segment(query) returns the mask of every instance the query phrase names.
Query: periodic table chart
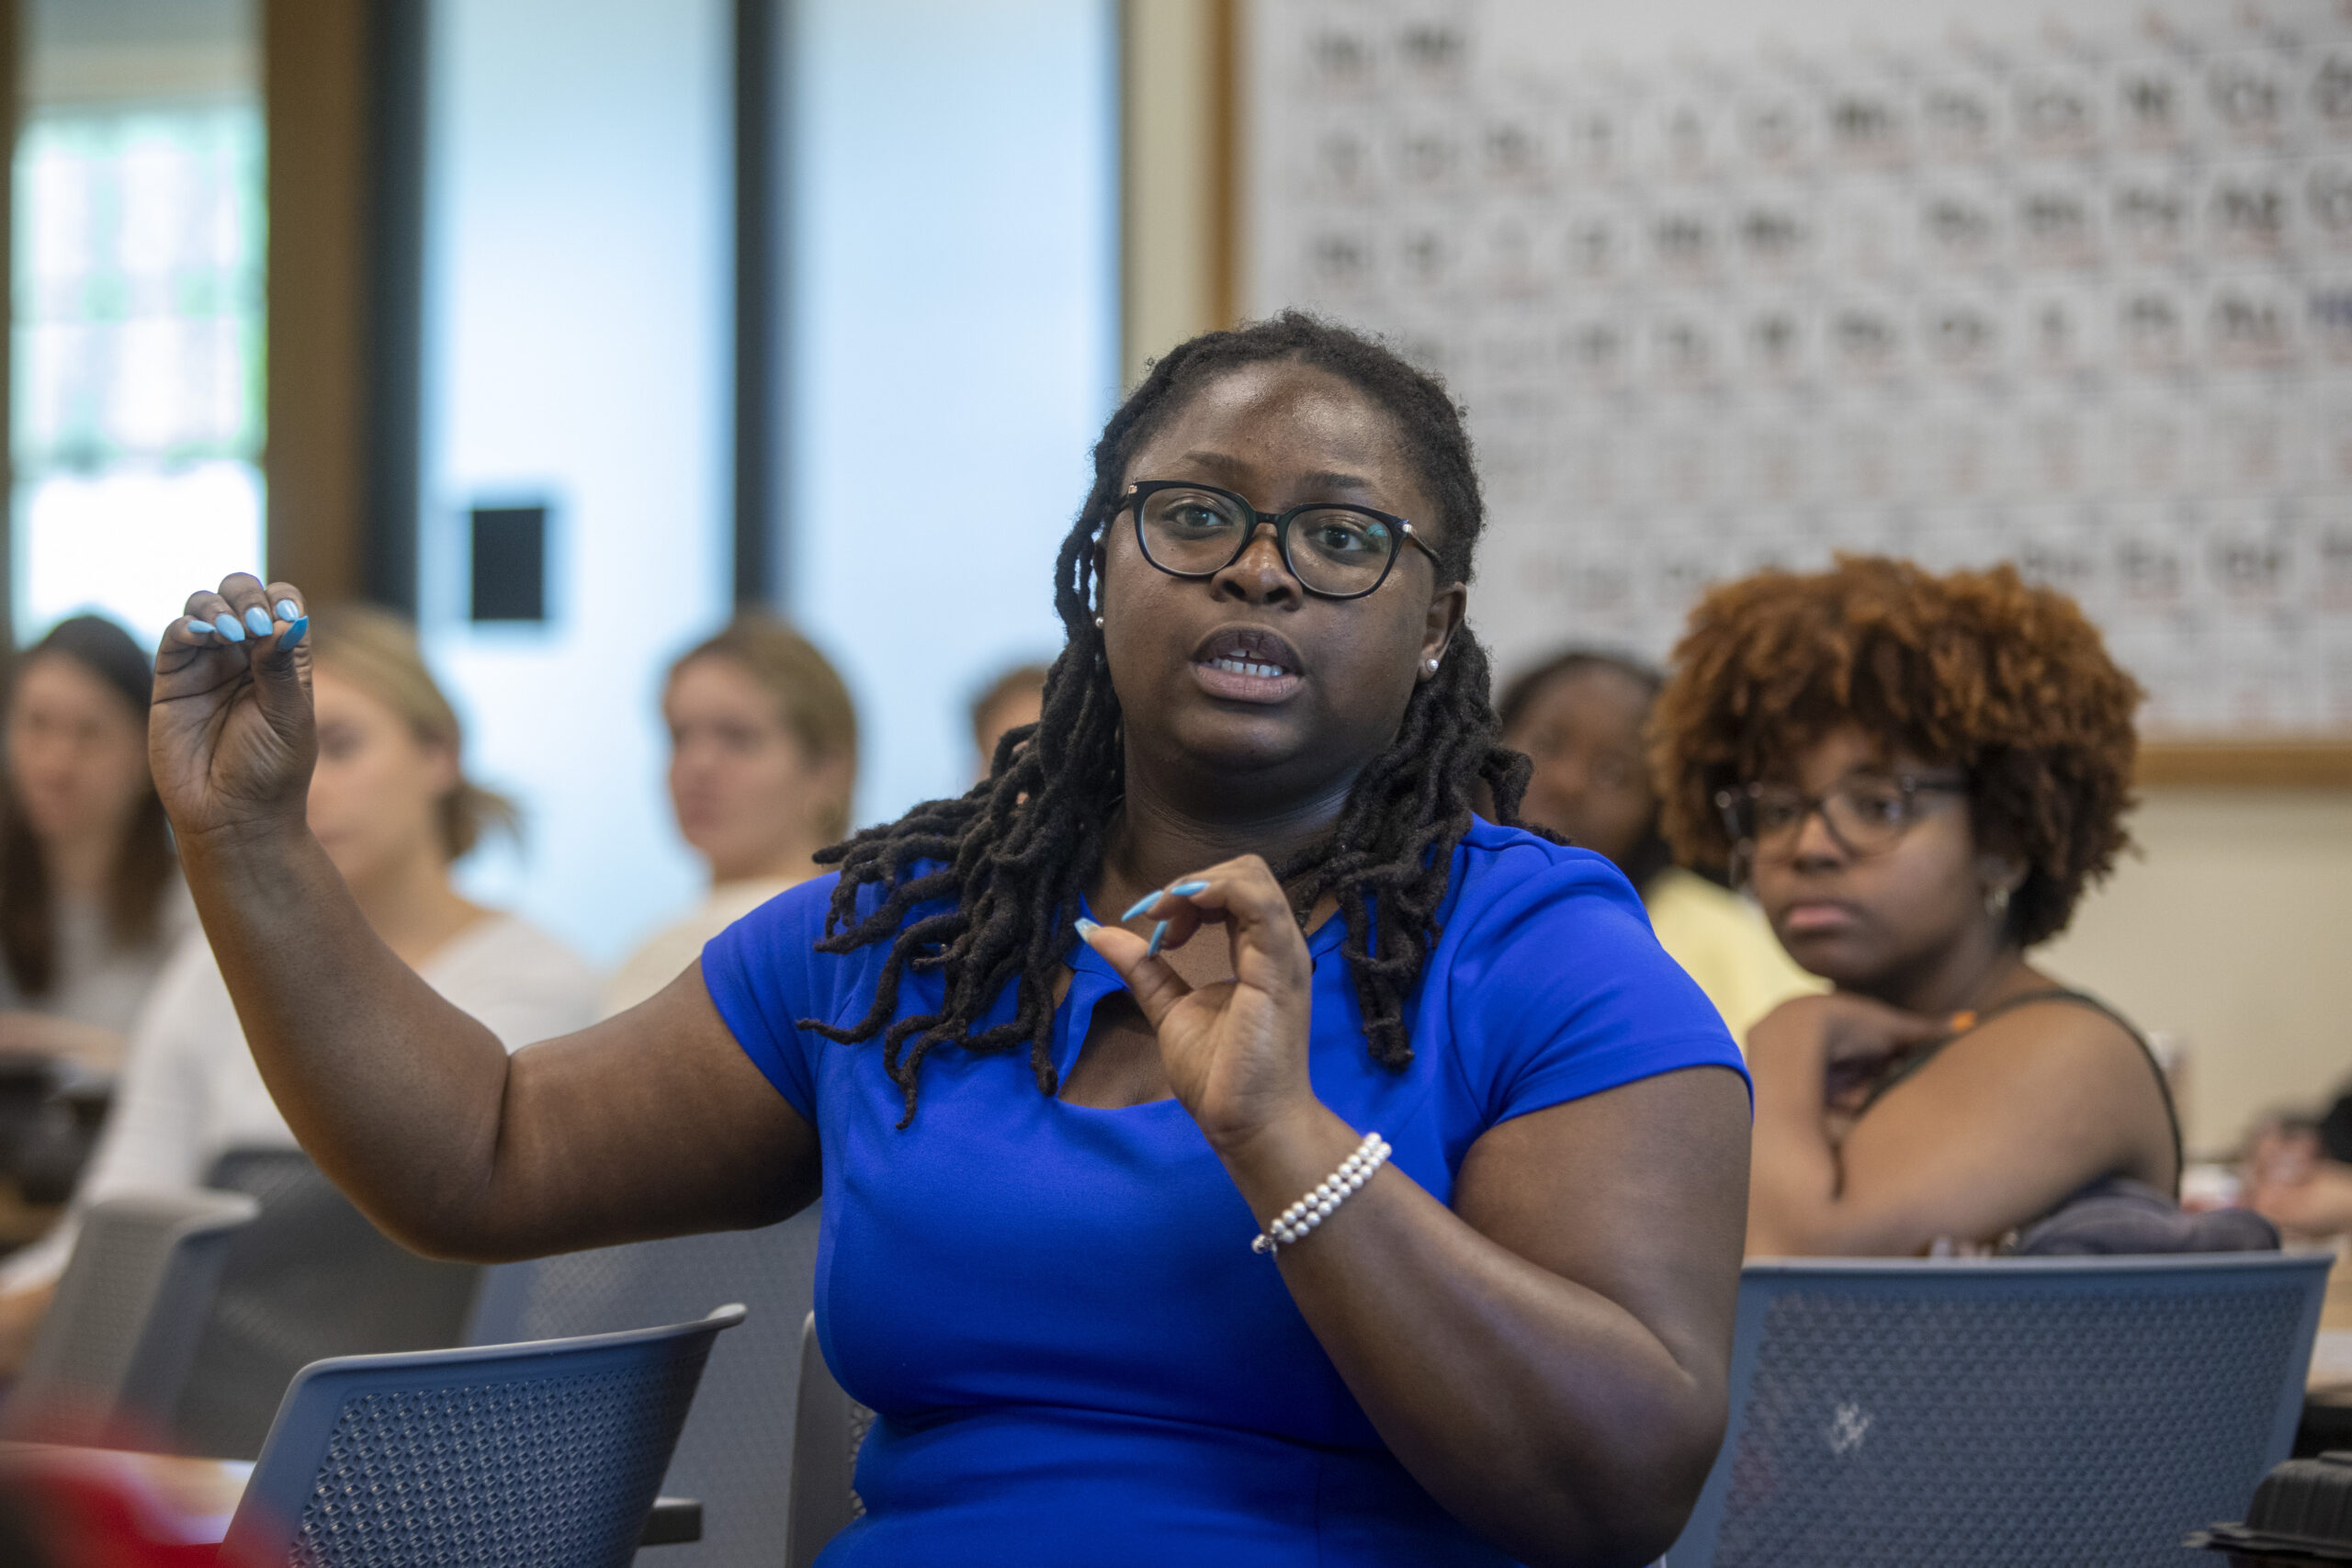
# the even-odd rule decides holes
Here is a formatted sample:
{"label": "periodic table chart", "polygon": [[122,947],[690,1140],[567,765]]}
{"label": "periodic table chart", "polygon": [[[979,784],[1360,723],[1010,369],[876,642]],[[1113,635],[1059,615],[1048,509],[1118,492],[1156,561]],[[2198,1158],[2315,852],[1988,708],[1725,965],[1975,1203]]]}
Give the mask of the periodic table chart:
{"label": "periodic table chart", "polygon": [[1668,0],[1605,7],[1566,0],[1254,0],[1246,21],[1245,304],[1254,313],[1299,303],[1379,331],[1448,379],[1478,443],[1492,518],[1472,614],[1506,672],[1570,641],[1663,657],[1705,584],[1765,566],[1821,566],[1838,549],[1896,553],[1939,570],[2006,559],[2076,596],[2151,693],[2145,729],[2174,739],[2352,738],[2352,0],[2260,6],[2195,0],[2153,8],[2097,1],[1860,6],[1850,0]]}

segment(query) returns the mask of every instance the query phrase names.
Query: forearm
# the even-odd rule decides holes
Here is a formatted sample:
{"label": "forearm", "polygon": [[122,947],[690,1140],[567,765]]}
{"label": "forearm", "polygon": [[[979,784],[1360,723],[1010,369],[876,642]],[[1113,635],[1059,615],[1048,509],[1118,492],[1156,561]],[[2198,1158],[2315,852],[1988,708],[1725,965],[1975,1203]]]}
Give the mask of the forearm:
{"label": "forearm", "polygon": [[474,1254],[493,1244],[481,1232],[496,1224],[496,1208],[489,1202],[510,1065],[492,1032],[438,995],[387,947],[369,927],[322,849],[300,825],[227,837],[190,836],[180,849],[200,919],[263,1080],[301,1145],[379,1225],[420,1251]]}
{"label": "forearm", "polygon": [[1756,1098],[1747,1252],[1750,1257],[1880,1255],[1917,1250],[1900,1213],[1858,1202],[1847,1187],[1840,1152],[1829,1136],[1826,1103],[1827,1041],[1817,1029],[1773,1030],[1771,1021],[1758,1029],[1751,1066]]}
{"label": "forearm", "polygon": [[1845,1217],[1839,1213],[1840,1178],[1837,1152],[1826,1133],[1818,1050],[1814,1052],[1788,1051],[1754,1060],[1755,1107],[1747,1250],[1750,1256],[1804,1256],[1839,1251],[1834,1241]]}
{"label": "forearm", "polygon": [[[1275,1263],[1306,1320],[1392,1451],[1440,1502],[1474,1529],[1527,1562],[1647,1562],[1676,1535],[1713,1460],[1724,1418],[1721,1382],[1686,1368],[1637,1317],[1604,1296],[1540,1268],[1481,1235],[1392,1165],[1382,1169],[1303,1242],[1280,1248]],[[1262,1225],[1339,1167],[1361,1139],[1343,1121],[1320,1107],[1224,1155],[1227,1168]]]}

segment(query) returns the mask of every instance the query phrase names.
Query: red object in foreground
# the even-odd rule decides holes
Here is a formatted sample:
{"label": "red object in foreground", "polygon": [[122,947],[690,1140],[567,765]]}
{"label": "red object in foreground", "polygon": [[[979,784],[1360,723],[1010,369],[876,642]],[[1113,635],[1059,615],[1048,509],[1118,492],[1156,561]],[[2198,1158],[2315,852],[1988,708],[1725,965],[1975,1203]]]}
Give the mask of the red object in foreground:
{"label": "red object in foreground", "polygon": [[0,1451],[0,1476],[50,1560],[41,1568],[190,1568],[219,1563],[219,1543],[245,1483],[249,1466],[220,1461],[90,1449],[44,1449],[35,1445],[8,1445]]}

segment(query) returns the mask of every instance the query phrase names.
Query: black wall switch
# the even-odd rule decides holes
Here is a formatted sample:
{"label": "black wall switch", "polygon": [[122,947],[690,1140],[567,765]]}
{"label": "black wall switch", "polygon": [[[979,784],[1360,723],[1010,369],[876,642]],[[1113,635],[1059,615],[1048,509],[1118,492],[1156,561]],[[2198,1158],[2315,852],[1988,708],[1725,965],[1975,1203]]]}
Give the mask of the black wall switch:
{"label": "black wall switch", "polygon": [[481,506],[471,509],[471,620],[475,622],[544,622],[546,618],[546,573],[548,507],[544,504]]}

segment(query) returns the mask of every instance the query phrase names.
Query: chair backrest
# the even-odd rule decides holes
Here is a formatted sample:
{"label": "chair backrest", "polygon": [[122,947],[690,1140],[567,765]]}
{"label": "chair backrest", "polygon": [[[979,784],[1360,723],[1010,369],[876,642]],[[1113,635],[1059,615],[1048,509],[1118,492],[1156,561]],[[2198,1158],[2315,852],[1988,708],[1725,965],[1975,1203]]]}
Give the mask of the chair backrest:
{"label": "chair backrest", "polygon": [[704,1503],[704,1533],[697,1542],[645,1549],[649,1568],[775,1568],[786,1532],[798,1371],[797,1329],[811,1305],[820,1216],[815,1208],[764,1229],[687,1236],[571,1254],[487,1269],[469,1338],[473,1343],[601,1332],[683,1318],[714,1300],[743,1302],[752,1311],[747,1324],[716,1346],[708,1375],[676,1448],[662,1491]]}
{"label": "chair backrest", "polygon": [[380,1568],[389,1563],[462,1562],[471,1568],[616,1568],[631,1560],[717,1334],[744,1320],[740,1303],[673,1326],[533,1343],[325,1359],[304,1369],[290,1386],[222,1543],[220,1562],[241,1568]]}
{"label": "chair backrest", "polygon": [[[260,1216],[232,1242],[201,1338],[195,1369],[171,1421],[172,1441],[181,1451],[239,1460],[256,1456],[285,1391],[300,1368],[324,1358],[460,1346],[481,1270],[478,1266],[425,1259],[382,1235],[299,1149],[232,1150],[216,1160],[206,1185],[247,1194],[260,1202]],[[670,1318],[639,1318],[634,1325]]]}
{"label": "chair backrest", "polygon": [[826,1544],[865,1511],[854,1485],[856,1459],[874,1419],[874,1412],[849,1397],[824,1361],[812,1312],[802,1321],[798,1356],[799,1376],[785,1568],[810,1568]]}
{"label": "chair backrest", "polygon": [[2231,1254],[2136,1258],[1770,1262],[1743,1271],[1732,1366],[1730,1429],[1687,1529],[1665,1559],[1669,1568],[1893,1562],[1929,1565],[2175,1563],[2186,1531],[2240,1515],[2263,1474],[2290,1450],[2330,1258],[2326,1255]]}
{"label": "chair backrest", "polygon": [[197,1348],[197,1330],[209,1306],[232,1236],[254,1217],[259,1205],[245,1196],[198,1191],[130,1194],[92,1203],[27,1362],[0,1413],[0,1427],[7,1436],[87,1444],[131,1435],[153,1441],[187,1381]]}

